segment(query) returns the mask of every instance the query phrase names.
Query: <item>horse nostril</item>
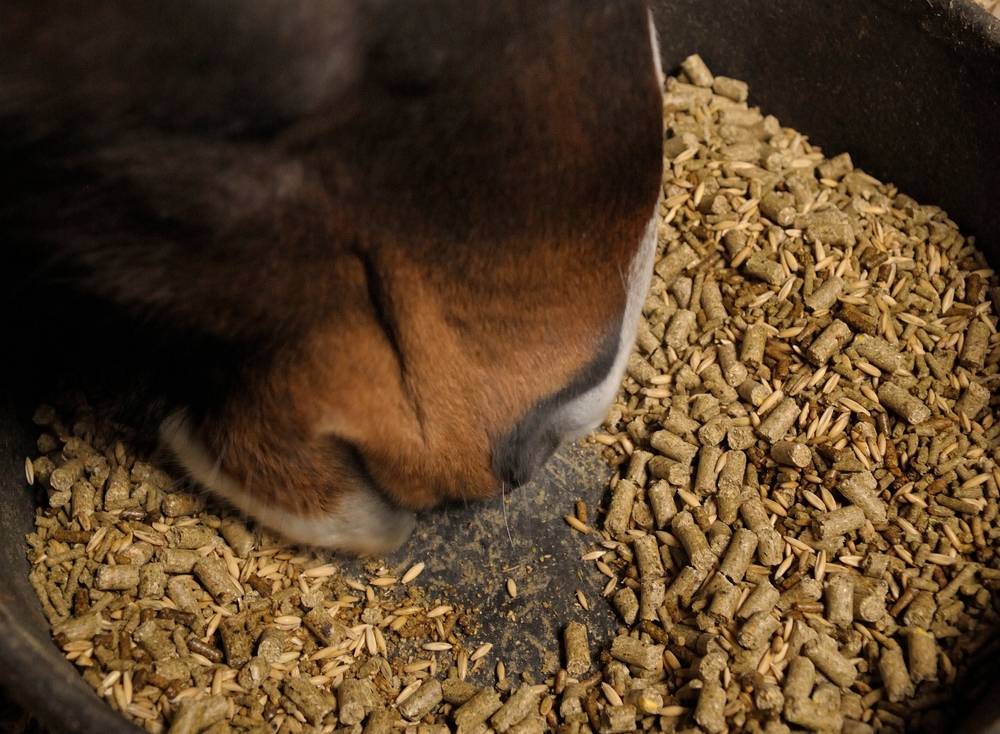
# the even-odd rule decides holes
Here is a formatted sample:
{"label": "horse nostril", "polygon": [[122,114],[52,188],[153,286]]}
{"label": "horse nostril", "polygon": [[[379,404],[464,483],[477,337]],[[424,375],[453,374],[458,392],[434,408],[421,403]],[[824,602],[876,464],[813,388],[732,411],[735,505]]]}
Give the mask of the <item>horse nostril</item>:
{"label": "horse nostril", "polygon": [[567,385],[557,392],[544,398],[534,405],[505,436],[501,437],[494,445],[492,463],[495,477],[512,486],[518,486],[527,482],[551,457],[563,441],[575,438],[598,424],[612,401],[624,370],[624,356],[620,370],[614,366],[620,351],[626,354],[631,347],[631,340],[621,340],[621,326],[617,323],[602,340],[593,359],[581,369]]}
{"label": "horse nostril", "polygon": [[548,425],[536,425],[530,418],[523,421],[495,445],[492,462],[494,473],[501,482],[510,487],[518,487],[530,481],[536,473],[557,450],[561,442],[561,436]]}

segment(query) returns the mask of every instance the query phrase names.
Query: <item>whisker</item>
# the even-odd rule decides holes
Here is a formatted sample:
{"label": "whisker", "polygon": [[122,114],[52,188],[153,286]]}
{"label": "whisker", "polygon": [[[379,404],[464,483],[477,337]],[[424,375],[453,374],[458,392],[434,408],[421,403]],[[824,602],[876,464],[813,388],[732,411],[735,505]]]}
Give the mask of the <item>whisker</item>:
{"label": "whisker", "polygon": [[505,483],[501,481],[501,499],[503,518],[509,542],[513,548],[513,542],[508,519],[506,498]]}
{"label": "whisker", "polygon": [[628,296],[629,290],[627,279],[622,269],[620,263],[617,268],[624,293]]}

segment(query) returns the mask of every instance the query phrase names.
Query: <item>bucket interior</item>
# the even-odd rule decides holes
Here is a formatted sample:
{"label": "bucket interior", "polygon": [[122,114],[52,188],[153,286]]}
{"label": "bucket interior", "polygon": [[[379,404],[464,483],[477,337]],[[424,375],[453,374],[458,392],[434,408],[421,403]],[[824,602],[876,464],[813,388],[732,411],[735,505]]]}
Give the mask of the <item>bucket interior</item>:
{"label": "bucket interior", "polygon": [[[829,156],[848,150],[856,164],[924,203],[940,205],[997,265],[1000,241],[1000,23],[969,2],[944,0],[818,0],[798,3],[755,0],[661,0],[653,4],[665,69],[672,70],[690,53],[698,52],[715,72],[750,82],[751,102],[811,137]],[[600,582],[582,572],[578,558],[584,543],[563,527],[561,517],[578,497],[595,507],[602,495],[608,473],[594,448],[568,447],[557,456],[540,479],[510,496],[482,505],[451,507],[424,517],[416,534],[395,561],[436,559],[428,567],[480,609],[485,634],[498,641],[499,652],[523,671],[545,665],[545,652],[557,638],[556,621],[570,615],[555,600],[570,600],[576,587],[600,594]],[[0,626],[0,680],[14,698],[55,731],[139,732],[99,700],[55,647],[27,576],[24,536],[32,527],[33,495],[25,484],[23,463],[36,435],[29,419],[34,403],[45,394],[37,372],[11,369],[0,395]],[[510,566],[533,558],[535,583],[552,588],[550,614],[524,608],[512,623],[500,599]],[[613,632],[611,614],[598,607],[587,619],[598,645]],[[997,712],[976,712],[978,725],[988,726]],[[2,319],[10,332],[20,315],[8,312]],[[963,713],[973,702],[960,702],[955,708]],[[11,351],[23,351],[13,339]]]}

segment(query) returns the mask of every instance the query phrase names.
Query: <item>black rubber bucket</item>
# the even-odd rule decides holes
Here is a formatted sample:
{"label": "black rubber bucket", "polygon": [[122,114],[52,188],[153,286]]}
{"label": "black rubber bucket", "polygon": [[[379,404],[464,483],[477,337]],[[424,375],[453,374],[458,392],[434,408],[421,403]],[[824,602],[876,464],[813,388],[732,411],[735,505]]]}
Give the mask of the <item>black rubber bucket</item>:
{"label": "black rubber bucket", "polygon": [[[654,6],[665,66],[672,69],[685,56],[697,50],[714,71],[749,81],[753,103],[807,134],[830,154],[849,150],[856,163],[919,200],[943,206],[966,233],[973,234],[996,267],[1000,242],[1000,23],[966,0],[658,0]],[[54,732],[139,732],[96,697],[51,642],[44,617],[28,581],[23,536],[32,526],[33,496],[24,484],[23,459],[35,436],[26,414],[35,398],[30,378],[22,374],[0,391],[0,685]],[[506,505],[452,509],[427,520],[407,551],[423,557],[428,548],[441,557],[440,574],[448,575],[447,553],[455,539],[477,527],[485,533],[476,544],[484,547],[477,592],[465,590],[483,610],[484,626],[506,626],[493,601],[482,589],[501,589],[505,554],[517,554],[519,543],[556,559],[544,574],[552,583],[568,585],[564,593],[549,593],[550,599],[571,598],[573,589],[593,582],[579,576],[577,541],[553,540],[570,534],[547,532],[564,506],[555,496],[599,498],[604,478],[592,454],[575,449],[561,455],[532,490],[527,487],[504,519],[495,518]],[[978,702],[969,696],[991,688],[969,680],[957,689],[952,722],[944,731],[965,732],[1000,731],[1000,685]],[[555,635],[541,617],[522,620],[541,635]],[[538,656],[527,649],[520,658],[526,670]]]}

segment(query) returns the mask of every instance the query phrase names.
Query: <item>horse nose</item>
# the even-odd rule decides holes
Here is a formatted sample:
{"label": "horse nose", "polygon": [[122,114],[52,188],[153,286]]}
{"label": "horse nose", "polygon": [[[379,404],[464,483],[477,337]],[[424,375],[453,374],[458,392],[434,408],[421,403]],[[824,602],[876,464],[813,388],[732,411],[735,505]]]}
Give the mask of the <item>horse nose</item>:
{"label": "horse nose", "polygon": [[562,441],[562,434],[548,417],[548,411],[540,411],[537,407],[494,446],[493,457],[493,468],[495,476],[508,487],[517,487],[530,481],[555,452]]}
{"label": "horse nose", "polygon": [[[602,340],[594,358],[562,389],[536,403],[506,435],[495,443],[493,453],[493,468],[495,476],[501,481],[515,487],[525,483],[549,460],[563,441],[579,437],[597,426],[611,404],[624,370],[624,356],[619,360],[619,353],[631,349],[631,339],[622,339],[620,324],[616,324]],[[616,368],[617,360],[623,364]]]}

